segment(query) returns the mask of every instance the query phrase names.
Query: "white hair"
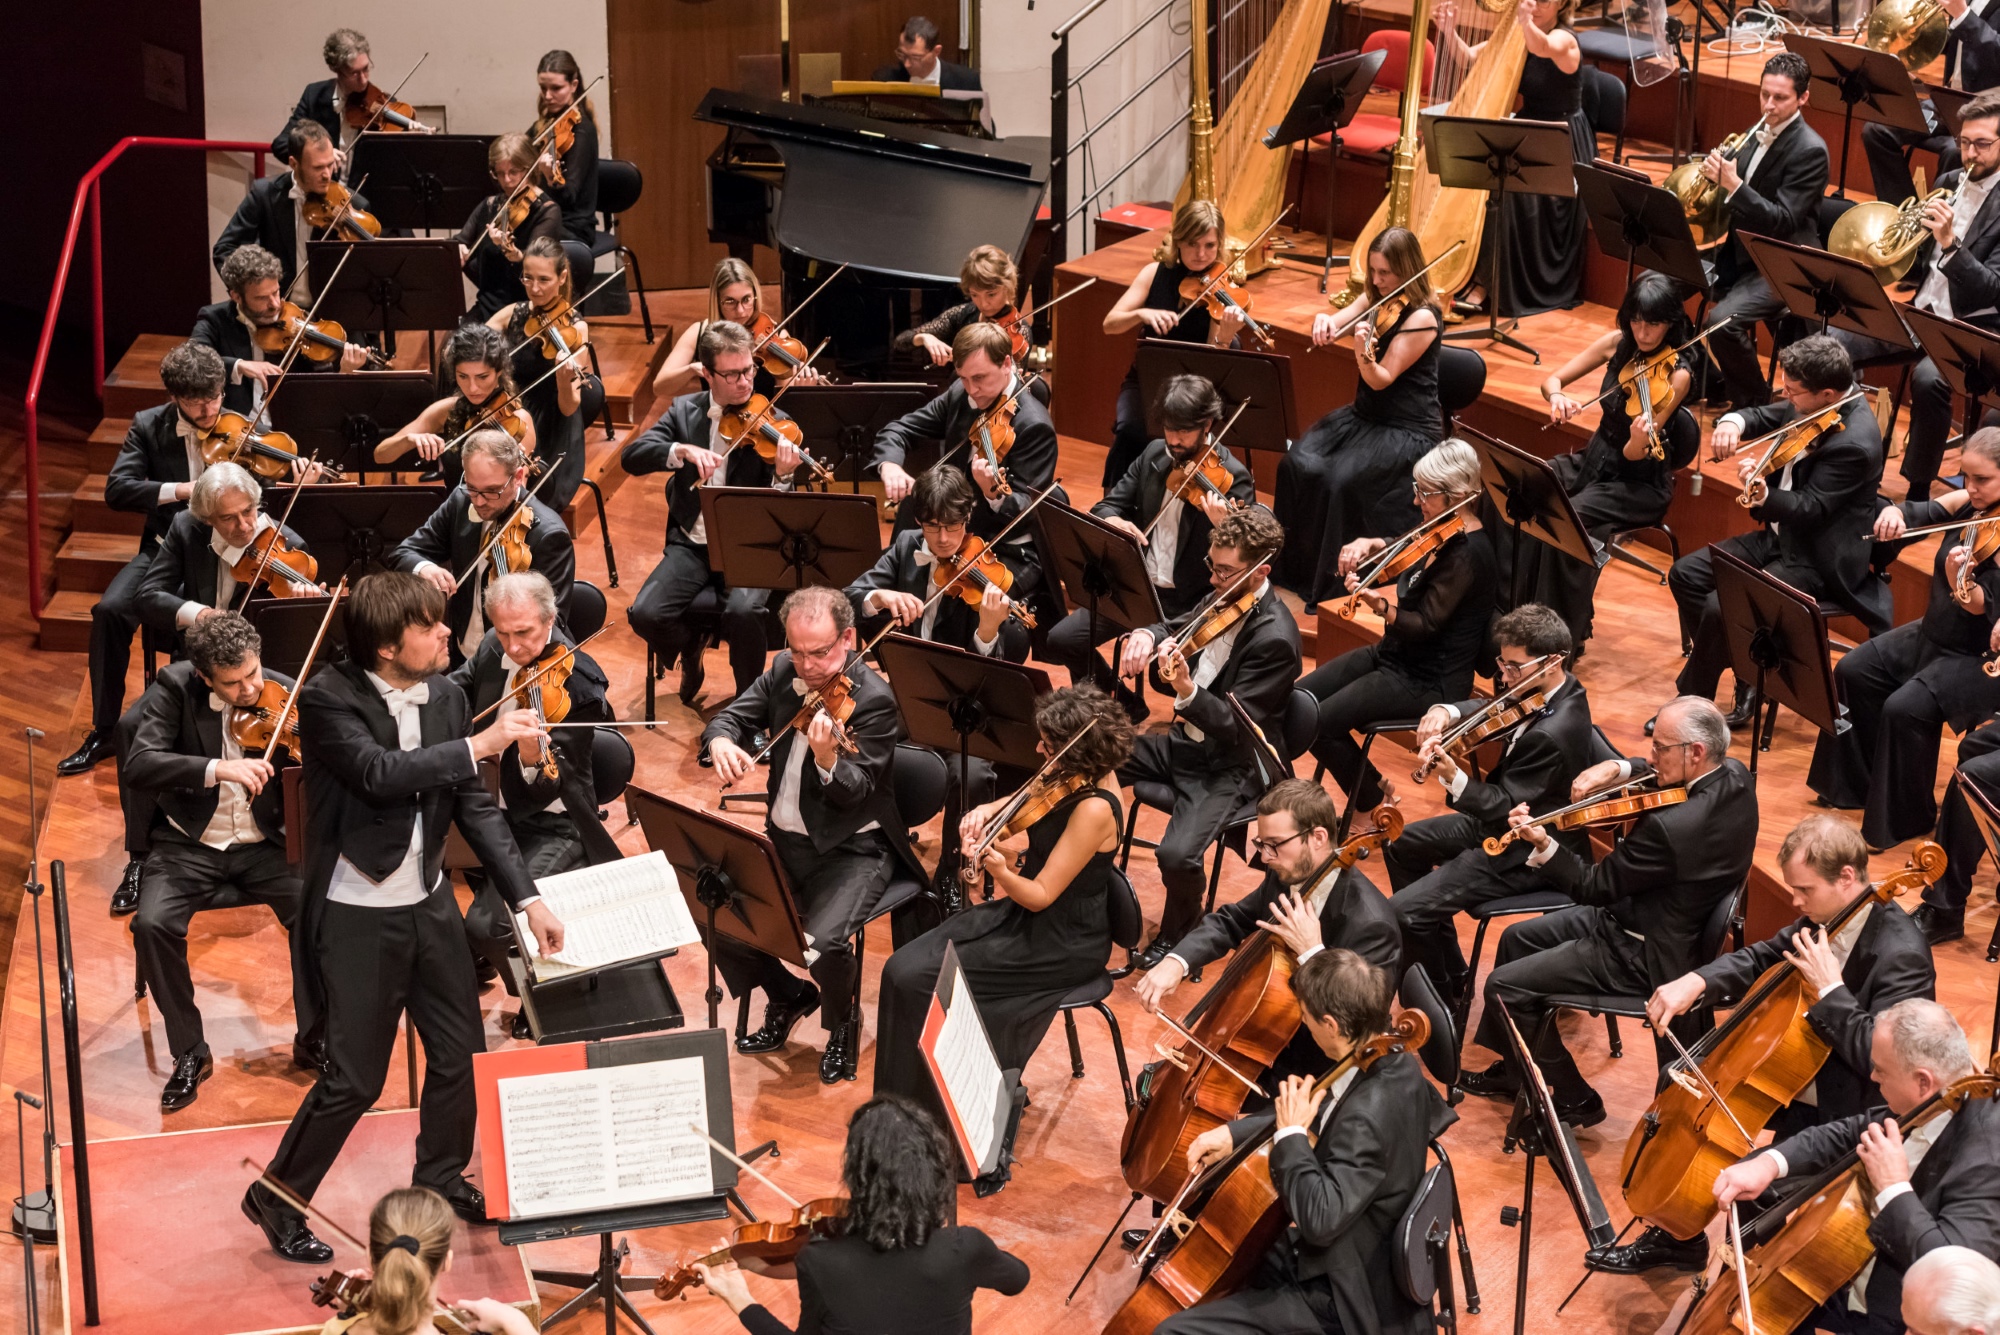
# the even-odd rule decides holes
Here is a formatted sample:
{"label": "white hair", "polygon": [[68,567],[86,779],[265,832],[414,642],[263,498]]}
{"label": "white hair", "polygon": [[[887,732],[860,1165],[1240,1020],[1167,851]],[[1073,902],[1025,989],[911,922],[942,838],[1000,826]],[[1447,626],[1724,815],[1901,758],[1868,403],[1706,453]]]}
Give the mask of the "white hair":
{"label": "white hair", "polygon": [[1705,759],[1712,764],[1719,764],[1727,756],[1731,741],[1731,733],[1725,716],[1713,701],[1704,697],[1683,695],[1668,702],[1659,712],[1662,716],[1669,710],[1675,710],[1684,741],[1702,745]]}
{"label": "white hair", "polygon": [[1482,487],[1480,460],[1476,450],[1463,439],[1447,438],[1415,461],[1412,472],[1414,482],[1427,488],[1444,492],[1454,502],[1479,493]]}
{"label": "white hair", "polygon": [[1893,1005],[1876,1017],[1877,1028],[1887,1029],[1895,1055],[1908,1071],[1928,1070],[1944,1085],[1975,1070],[1967,1038],[1951,1012],[1937,1002],[1921,998],[1908,998]]}
{"label": "white hair", "polygon": [[254,506],[261,502],[261,485],[247,469],[233,462],[224,461],[207,466],[194,484],[188,502],[189,509],[202,523],[212,523],[222,498],[229,493],[240,492],[248,496]]}
{"label": "white hair", "polygon": [[484,607],[489,617],[501,607],[509,605],[525,605],[533,607],[544,621],[554,620],[558,606],[551,583],[543,574],[531,570],[510,573],[491,580],[484,590]]}
{"label": "white hair", "polygon": [[1903,1282],[1903,1314],[1905,1322],[1931,1335],[1967,1335],[1975,1330],[2000,1335],[2000,1265],[1972,1248],[1950,1245],[1935,1248],[1919,1258],[1906,1271]]}

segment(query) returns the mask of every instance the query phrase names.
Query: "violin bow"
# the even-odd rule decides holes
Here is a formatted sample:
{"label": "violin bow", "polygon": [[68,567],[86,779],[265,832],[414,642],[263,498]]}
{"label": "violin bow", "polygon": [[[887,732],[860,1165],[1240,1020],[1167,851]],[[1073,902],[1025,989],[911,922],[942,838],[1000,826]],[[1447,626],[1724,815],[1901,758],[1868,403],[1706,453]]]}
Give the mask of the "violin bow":
{"label": "violin bow", "polygon": [[1004,835],[1004,830],[1025,804],[1025,798],[1052,774],[1056,765],[1073,746],[1096,727],[1099,720],[1092,718],[1043,763],[1029,780],[1007,798],[996,812],[994,820],[989,821],[986,835],[960,854],[966,871],[974,870]]}
{"label": "violin bow", "polygon": [[471,577],[479,568],[488,553],[521,510],[526,507],[540,489],[554,474],[552,470],[544,473],[520,499],[506,520],[497,523],[493,531],[488,537],[463,575],[454,575],[456,582]]}
{"label": "violin bow", "polygon": [[688,1130],[706,1142],[712,1150],[731,1162],[739,1169],[759,1181],[787,1203],[795,1211],[803,1208],[803,1204],[768,1177],[714,1138],[705,1129],[690,1121]]}
{"label": "violin bow", "polygon": [[358,131],[357,135],[371,131],[382,117],[390,102],[394,101],[397,95],[428,58],[430,52],[426,51],[392,91],[387,94],[371,115],[367,123]]}
{"label": "violin bow", "polygon": [[[1900,542],[1909,539],[1954,530],[1964,530],[2000,522],[2000,511],[1990,515],[1970,517],[1906,530],[1892,541]],[[1871,530],[1863,538],[1879,541]]]}
{"label": "violin bow", "polygon": [[[245,582],[243,596],[235,609],[240,614],[244,612],[255,592],[257,586],[271,566],[278,540],[274,539],[266,548],[250,580]],[[275,526],[282,537],[282,531],[303,488],[303,484],[295,484],[284,511]],[[295,579],[295,583],[310,583],[323,594],[324,587],[315,581]]]}
{"label": "violin bow", "polygon": [[[1349,327],[1350,331],[1359,326],[1368,313],[1398,296],[1437,265],[1441,263],[1465,243],[1462,239],[1453,243],[1409,278],[1378,300],[1371,300],[1366,307],[1362,307]],[[1309,343],[1308,352],[1316,351],[1319,345],[1315,343]]]}
{"label": "violin bow", "polygon": [[1461,510],[1479,500],[1484,493],[1479,492],[1465,498],[1387,544],[1364,569],[1357,571],[1359,582],[1354,590],[1342,597],[1351,605],[1362,592],[1373,587],[1384,569],[1398,556]]}
{"label": "violin bow", "polygon": [[1026,327],[1039,315],[1044,314],[1071,297],[1096,284],[1099,280],[1094,277],[1058,295],[1040,307],[1018,312],[1007,320],[1006,324],[1021,325],[1024,335],[1027,331]]}
{"label": "violin bow", "polygon": [[1866,400],[1865,390],[1856,389],[1827,408],[1805,416],[1796,417],[1749,441],[1739,442],[1726,457],[1732,457],[1768,441],[1774,441],[1797,429],[1802,425],[1825,412],[1840,410],[1858,399]]}
{"label": "violin bow", "polygon": [[[764,409],[750,418],[735,441],[725,453],[733,452],[749,435],[770,420],[769,414],[783,396],[797,381],[795,371],[793,376],[780,386],[767,401]],[[796,447],[815,477],[829,482],[833,480],[832,471],[801,444]],[[830,343],[830,336],[823,340],[796,369],[802,370],[811,365]],[[712,485],[705,481],[698,485]]]}
{"label": "violin bow", "polygon": [[459,447],[469,436],[482,429],[496,425],[502,411],[509,403],[524,404],[524,395],[545,382],[588,347],[587,343],[579,342],[576,348],[572,349],[533,382],[526,386],[506,394],[496,394],[494,400],[482,407],[469,425],[450,441],[440,448],[439,457]]}
{"label": "violin bow", "polygon": [[[1276,226],[1291,212],[1293,205],[1286,205],[1238,254],[1235,260],[1228,260],[1219,252],[1217,259],[1217,273],[1207,281],[1198,296],[1178,313],[1175,321],[1176,325],[1227,281],[1230,269],[1257,251]],[[1273,342],[1268,333],[1244,308],[1241,312],[1244,318],[1246,327],[1268,346]],[[1219,249],[1226,250],[1226,237],[1223,245]]]}
{"label": "violin bow", "polygon": [[1672,1033],[1670,1025],[1661,1025],[1658,1030],[1676,1051],[1679,1061],[1692,1073],[1707,1096],[1720,1108],[1746,1144],[1755,1145],[1756,1137],[1747,1132],[1727,1102],[1716,1089],[1701,1067],[1697,1058],[1691,1054],[1677,1036]]}
{"label": "violin bow", "polygon": [[[1226,1060],[1203,1043],[1190,1031],[1163,1011],[1158,1011],[1157,1017],[1199,1053],[1210,1060],[1216,1067],[1260,1096],[1270,1097],[1266,1090],[1257,1082],[1234,1068]],[[1185,1059],[1161,1046],[1156,1050],[1163,1059],[1182,1070],[1186,1069]]]}
{"label": "violin bow", "polygon": [[[1215,456],[1223,438],[1250,404],[1247,397],[1241,402],[1220,429],[1210,434],[1208,441],[1201,453],[1188,467],[1190,479],[1197,476],[1205,463]],[[1162,507],[1142,532],[1142,537],[1149,538],[1165,511],[1164,501]]]}
{"label": "violin bow", "polygon": [[307,1200],[299,1196],[274,1176],[268,1168],[246,1156],[241,1159],[242,1166],[255,1170],[258,1175],[256,1181],[289,1206],[320,1221],[343,1239],[346,1243],[366,1256],[369,1252],[368,1245],[349,1232]]}
{"label": "violin bow", "polygon": [[[1247,585],[1252,576],[1275,554],[1274,550],[1260,553],[1256,560],[1221,593],[1212,593],[1183,620],[1184,629],[1199,625],[1216,609],[1226,604]],[[1181,633],[1170,634],[1155,647],[1155,658],[1170,646],[1178,653],[1186,636]]]}
{"label": "violin bow", "polygon": [[[571,309],[578,308],[614,280],[622,276],[622,270],[614,270],[599,281],[588,291],[581,296],[570,299],[566,304]],[[543,333],[537,333],[524,338],[507,350],[509,357],[527,347],[542,337]]]}
{"label": "violin bow", "polygon": [[564,661],[571,661],[586,646],[607,632],[611,627],[607,625],[583,640],[571,645],[565,645],[552,657],[550,662],[539,667],[525,679],[516,682],[512,690],[468,720],[468,727],[498,709],[499,705],[516,693],[524,691],[539,683],[541,679],[556,669]]}
{"label": "violin bow", "polygon": [[1490,856],[1495,856],[1511,843],[1523,836],[1522,832],[1530,827],[1545,826],[1549,821],[1605,800],[1657,779],[1657,773],[1649,769],[1621,782],[1598,790],[1581,799],[1537,816],[1531,816],[1520,825],[1511,827],[1501,835],[1489,838],[1484,844],[1499,846],[1485,848]]}
{"label": "violin bow", "polygon": [[347,580],[344,575],[332,595],[308,652],[282,707],[272,730],[271,740],[264,749],[264,759],[268,760],[276,750],[287,722],[294,712],[298,694],[307,680],[335,610],[347,588]]}
{"label": "violin bow", "polygon": [[1018,386],[1003,398],[998,399],[986,409],[980,411],[980,415],[968,432],[966,438],[950,450],[944,453],[932,467],[934,469],[952,461],[962,449],[969,449],[972,443],[973,434],[989,421],[1002,404],[1012,404],[1017,406],[1022,396],[1028,393],[1033,384],[1040,382],[1042,378],[1039,372],[1032,372],[1023,377],[1017,373]]}
{"label": "violin bow", "polygon": [[[1654,359],[1664,357],[1669,359],[1698,344],[1702,344],[1714,334],[1733,321],[1735,316],[1723,316],[1685,342],[1664,352],[1657,351],[1650,354],[1641,354],[1633,360],[1650,361]],[[1619,384],[1595,397],[1578,405],[1577,414],[1625,391],[1626,385]],[[1569,419],[1564,419],[1564,424],[1553,421],[1541,425],[1540,430],[1547,431],[1558,425],[1566,424]]]}
{"label": "violin bow", "polygon": [[775,322],[773,327],[753,348],[753,356],[778,337],[790,322],[817,298],[836,279],[850,266],[850,262],[842,262],[835,271],[822,281],[782,319]]}
{"label": "violin bow", "polygon": [[1758,1335],[1747,1277],[1747,1266],[1743,1248],[1740,1219],[1736,1202],[1732,1200],[1728,1207],[1728,1232],[1733,1258],[1731,1263],[1736,1275],[1738,1293],[1739,1309],[1744,1328],[1744,1335]]}

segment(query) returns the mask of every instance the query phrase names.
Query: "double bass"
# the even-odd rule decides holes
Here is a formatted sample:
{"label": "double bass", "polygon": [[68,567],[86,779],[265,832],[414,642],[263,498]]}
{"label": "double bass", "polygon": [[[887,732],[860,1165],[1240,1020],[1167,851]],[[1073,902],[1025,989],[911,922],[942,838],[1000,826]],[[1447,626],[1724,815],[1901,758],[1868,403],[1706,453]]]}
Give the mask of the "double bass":
{"label": "double bass", "polygon": [[[1719,1209],[1712,1190],[1720,1171],[1751,1153],[1771,1117],[1812,1083],[1831,1050],[1806,1017],[1818,997],[1792,965],[1781,959],[1759,977],[1730,1016],[1689,1051],[1697,1070],[1678,1058],[1668,1068],[1669,1081],[1636,1125],[1624,1151],[1620,1181],[1631,1213],[1685,1241],[1703,1231]],[[1892,902],[1903,893],[1934,882],[1946,867],[1946,853],[1937,843],[1919,842],[1906,867],[1862,892],[1823,928],[1830,940],[1865,909]]]}

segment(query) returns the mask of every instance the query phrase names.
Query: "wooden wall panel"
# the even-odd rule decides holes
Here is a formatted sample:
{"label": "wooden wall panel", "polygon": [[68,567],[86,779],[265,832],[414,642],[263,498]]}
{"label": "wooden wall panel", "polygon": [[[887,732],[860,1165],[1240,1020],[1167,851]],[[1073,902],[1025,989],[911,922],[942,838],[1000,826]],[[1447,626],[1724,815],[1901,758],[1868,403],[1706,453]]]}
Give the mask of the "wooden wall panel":
{"label": "wooden wall panel", "polygon": [[[607,11],[614,123],[617,127],[619,154],[638,164],[647,184],[640,204],[622,219],[626,242],[639,254],[646,282],[656,288],[703,286],[725,249],[707,242],[705,215],[706,189],[703,163],[724,135],[720,128],[696,122],[691,115],[710,87],[735,87],[738,55],[778,52],[779,0],[609,0]],[[892,60],[899,28],[915,7],[915,0],[848,0],[836,5],[792,4],[793,52],[841,52],[843,77],[861,79]],[[948,50],[958,47],[957,4],[937,3],[930,10]],[[760,251],[760,269],[775,280],[775,265]]]}

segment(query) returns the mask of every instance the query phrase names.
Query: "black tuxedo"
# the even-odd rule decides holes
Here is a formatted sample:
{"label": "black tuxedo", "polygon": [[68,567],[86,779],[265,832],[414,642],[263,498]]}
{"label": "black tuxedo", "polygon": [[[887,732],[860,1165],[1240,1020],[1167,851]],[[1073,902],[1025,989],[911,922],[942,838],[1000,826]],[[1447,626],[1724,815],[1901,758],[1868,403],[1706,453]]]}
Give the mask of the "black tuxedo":
{"label": "black tuxedo", "polygon": [[[1551,810],[1569,803],[1572,780],[1593,761],[1595,742],[1587,693],[1573,676],[1567,675],[1547,707],[1509,735],[1498,763],[1483,779],[1469,777],[1457,795],[1446,794],[1451,813],[1414,822],[1383,852],[1394,893],[1393,905],[1411,962],[1424,964],[1433,981],[1449,992],[1461,989],[1466,966],[1453,925],[1456,914],[1490,901],[1539,887],[1540,872],[1525,865],[1529,848],[1513,845],[1497,858],[1484,853],[1482,840],[1507,829],[1507,812],[1522,802],[1534,811]],[[1575,852],[1588,852],[1587,832],[1557,832],[1556,837]],[[1471,699],[1454,706],[1463,720],[1488,702]]]}
{"label": "black tuxedo", "polygon": [[[1147,783],[1172,789],[1174,806],[1156,856],[1167,898],[1158,939],[1173,942],[1197,922],[1205,886],[1204,859],[1208,847],[1259,785],[1253,738],[1240,724],[1226,697],[1233,693],[1273,747],[1281,744],[1286,709],[1301,668],[1299,627],[1273,587],[1245,615],[1228,658],[1209,686],[1197,688],[1185,707],[1177,703],[1175,723],[1167,735],[1141,735],[1119,773],[1121,784]],[[1182,619],[1149,629],[1156,644],[1181,626]],[[1190,656],[1190,670],[1198,667],[1201,654]]]}
{"label": "black tuxedo", "polygon": [[[944,60],[939,57],[938,84],[941,91],[981,91],[980,74],[973,68]],[[875,70],[874,80],[878,82],[910,82],[910,76],[907,69],[899,63]]]}
{"label": "black tuxedo", "polygon": [[[1568,993],[1643,995],[1696,967],[1698,941],[1717,904],[1738,890],[1749,871],[1757,837],[1758,807],[1754,782],[1741,762],[1725,758],[1719,767],[1692,783],[1687,801],[1642,814],[1608,857],[1593,866],[1560,845],[1540,870],[1546,886],[1567,894],[1579,906],[1513,925],[1504,932],[1485,988],[1486,1006],[1477,1041],[1497,1052],[1508,1052],[1496,1002],[1504,1001],[1529,1042],[1541,1027],[1546,996]],[[1537,1057],[1561,1101],[1575,1101],[1588,1091],[1554,1024],[1549,1026]],[[1705,1022],[1705,1015],[1685,1018],[1690,1034]]]}
{"label": "black tuxedo", "polygon": [[[237,378],[236,365],[241,360],[279,360],[276,355],[268,357],[254,345],[250,331],[240,319],[233,298],[201,307],[188,341],[210,347],[222,357],[225,370],[224,408],[246,416],[252,412],[256,387],[255,380]],[[310,369],[317,364],[300,354],[294,361],[292,369],[302,371]]]}
{"label": "black tuxedo", "polygon": [[275,161],[282,163],[290,160],[291,150],[289,131],[293,123],[300,120],[310,120],[323,127],[334,144],[340,146],[343,127],[336,79],[329,78],[307,84],[292,111],[270,144],[269,153]]}
{"label": "black tuxedo", "polygon": [[[280,291],[289,295],[298,276],[297,214],[290,193],[293,187],[293,173],[288,170],[274,177],[265,178],[254,182],[213,246],[212,257],[218,273],[227,257],[242,245],[255,242],[278,258],[283,267]],[[368,203],[365,197],[357,192],[353,196],[353,209],[366,211]],[[310,240],[327,239],[317,229],[306,239]]]}
{"label": "black tuxedo", "polygon": [[[1871,169],[1875,198],[1896,203],[1914,196],[1916,190],[1905,152],[1910,145],[1938,153],[1940,177],[1958,166],[1960,158],[1955,141],[1947,135],[1943,122],[1936,117],[1934,105],[1926,98],[1926,117],[1935,128],[1922,134],[1872,122],[1863,126],[1862,141]],[[1972,4],[1972,13],[1961,22],[1951,23],[1942,53],[1945,86],[1951,87],[1954,74],[1960,77],[1957,86],[1968,92],[1984,91],[2000,83],[2000,11],[2000,0]]]}
{"label": "black tuxedo", "polygon": [[[1101,518],[1121,518],[1144,529],[1157,517],[1165,501],[1167,480],[1176,463],[1162,438],[1152,441],[1119,481],[1090,512]],[[1178,523],[1172,591],[1162,589],[1162,600],[1171,614],[1186,610],[1208,592],[1207,556],[1212,525],[1205,510],[1191,499],[1183,503]],[[1223,445],[1217,445],[1213,458],[1231,474],[1230,499],[1244,505],[1256,503],[1255,483],[1248,468]]]}
{"label": "black tuxedo", "polygon": [[[141,582],[138,611],[145,624],[167,636],[177,636],[183,629],[176,620],[183,603],[193,602],[209,608],[217,607],[217,586],[224,567],[212,544],[214,529],[196,518],[190,510],[176,516]],[[278,526],[286,544],[302,552],[309,551],[303,539],[288,527]],[[232,603],[242,601],[242,587],[237,584],[232,594]]]}
{"label": "black tuxedo", "polygon": [[[868,594],[878,591],[902,592],[927,600],[932,595],[934,564],[917,561],[924,537],[919,529],[899,533],[875,564],[845,590],[854,604],[857,617],[879,623],[878,614],[868,612],[864,605]],[[974,652],[980,611],[957,595],[956,588],[937,605],[930,640]],[[997,630],[994,656],[1016,663],[1026,662],[1030,648],[1028,630],[1017,618],[1009,616]],[[1002,558],[1018,578],[1017,559]],[[904,633],[918,634],[919,623],[904,628]]]}
{"label": "black tuxedo", "polygon": [[[1870,908],[1842,970],[1843,986],[1814,1002],[1807,1012],[1807,1022],[1832,1051],[1814,1081],[1816,1105],[1794,1104],[1787,1110],[1792,1128],[1841,1119],[1876,1105],[1881,1095],[1871,1076],[1870,1050],[1876,1017],[1900,1000],[1935,997],[1935,971],[1931,951],[1921,929],[1893,900]],[[1764,940],[1725,955],[1694,970],[1708,986],[1707,999],[1741,999],[1758,977],[1787,954],[1796,935],[1813,924],[1803,918]]]}
{"label": "black tuxedo", "polygon": [[[447,606],[452,633],[454,661],[458,661],[475,606],[489,578],[499,570],[500,544],[493,544],[484,566],[476,574],[471,567],[489,536],[490,525],[477,517],[463,484],[454,488],[422,526],[389,554],[385,562],[393,569],[415,572],[425,561],[443,567],[460,581]],[[575,575],[573,540],[561,517],[535,497],[525,499],[535,518],[527,533],[531,569],[547,577],[554,590],[559,619],[566,619]],[[499,521],[510,519],[514,509],[502,510]]]}
{"label": "black tuxedo", "polygon": [[[306,820],[305,909],[294,937],[295,970],[315,1017],[323,1009],[331,1073],[315,1084],[286,1132],[269,1171],[307,1199],[313,1195],[355,1124],[380,1096],[400,1018],[406,1010],[424,1042],[428,1058],[413,1182],[443,1191],[456,1189],[472,1152],[476,1118],[470,1056],[485,1046],[475,976],[460,914],[442,870],[445,835],[455,823],[511,909],[535,895],[503,814],[481,780],[466,738],[471,710],[463,692],[442,675],[427,679],[427,699],[416,706],[421,732],[417,749],[401,750],[398,724],[386,701],[360,665],[346,662],[316,672],[300,694]],[[342,859],[371,881],[388,879],[411,852],[417,818],[422,817],[417,874],[428,896],[408,907],[380,907],[330,900],[329,888]]]}
{"label": "black tuxedo", "polygon": [[[1877,496],[1884,465],[1884,447],[1877,421],[1865,398],[1858,398],[1842,411],[1842,426],[1825,434],[1796,459],[1788,491],[1771,477],[1766,501],[1749,512],[1764,527],[1723,541],[1720,546],[1814,597],[1842,606],[1879,636],[1893,624],[1888,585],[1869,570],[1871,544],[1858,536],[1870,530],[1879,506]],[[1692,639],[1693,647],[1677,681],[1679,693],[1713,697],[1728,657],[1707,548],[1676,561],[1668,574],[1684,634]],[[1796,414],[1788,401],[1740,412],[1746,441],[1794,419]]]}
{"label": "black tuxedo", "polygon": [[[303,897],[301,881],[287,862],[281,780],[274,777],[249,803],[249,815],[262,838],[215,848],[201,841],[217,810],[221,787],[206,785],[209,764],[226,759],[222,716],[213,706],[210,688],[189,663],[177,662],[162,668],[140,701],[119,770],[121,787],[141,797],[139,808],[153,825],[132,932],[141,975],[150,987],[176,1059],[206,1046],[187,957],[187,938],[191,917],[228,894],[268,905],[290,933]],[[273,671],[266,678],[288,688],[292,680]],[[306,1012],[300,1011],[300,1032],[308,1028]]]}
{"label": "black tuxedo", "polygon": [[[1045,407],[1033,392],[1023,392],[1012,419],[1015,441],[1001,464],[1012,492],[995,505],[981,496],[975,501],[969,531],[983,539],[992,539],[1017,515],[1026,503],[1054,482],[1058,454],[1057,435]],[[955,381],[926,405],[885,426],[875,439],[872,467],[889,462],[904,464],[910,449],[921,440],[942,442],[942,458],[970,475],[976,452],[967,442],[970,430],[983,411],[972,405],[961,382]],[[1028,541],[1028,529],[1025,525],[1008,536],[1009,545]],[[898,527],[910,527],[915,520],[904,518]],[[1064,499],[1060,490],[1052,499]]]}
{"label": "black tuxedo", "polygon": [[[1992,1100],[1970,1099],[1955,1113],[1912,1173],[1909,1191],[1899,1194],[1875,1215],[1866,1232],[1875,1249],[1875,1263],[1864,1297],[1869,1316],[1886,1331],[1901,1330],[1901,1297],[1904,1272],[1920,1257],[1942,1245],[1964,1246],[1990,1257],[2000,1250],[2000,1109]],[[1888,1109],[1879,1107],[1808,1129],[1771,1147],[1785,1160],[1788,1172],[1781,1184],[1801,1183],[1829,1169],[1853,1153],[1863,1127],[1889,1117]],[[1845,1286],[1829,1302],[1845,1309],[1849,1291]]]}
{"label": "black tuxedo", "polygon": [[[1756,159],[1743,183],[1729,199],[1731,227],[1714,260],[1717,297],[1713,317],[1733,316],[1733,322],[1710,337],[1709,344],[1731,399],[1738,408],[1763,403],[1770,394],[1754,341],[1757,322],[1782,312],[1784,306],[1757,269],[1741,241],[1744,234],[1765,236],[1813,247],[1821,245],[1817,211],[1829,178],[1829,157],[1825,143],[1800,114]],[[1738,154],[1738,161],[1747,161],[1748,147]]]}
{"label": "black tuxedo", "polygon": [[[623,448],[619,462],[628,475],[637,476],[668,472],[666,493],[669,509],[668,541],[692,528],[702,515],[700,473],[690,462],[672,466],[669,453],[676,444],[705,449],[715,448],[726,455],[724,466],[711,484],[735,487],[768,487],[776,484],[775,464],[763,460],[753,448],[730,449],[722,443],[712,447],[713,427],[709,417],[712,401],[710,393],[704,390],[676,397],[659,420]],[[769,414],[776,420],[791,420],[780,406]]]}
{"label": "black tuxedo", "polygon": [[[1272,1140],[1268,1168],[1288,1219],[1283,1235],[1271,1245],[1245,1289],[1178,1313],[1159,1325],[1161,1335],[1260,1335],[1264,1332],[1335,1328],[1349,1335],[1428,1335],[1432,1328],[1430,1312],[1404,1296],[1395,1277],[1402,1246],[1398,1227],[1425,1176],[1428,1146],[1458,1119],[1428,1082],[1415,1055],[1400,1053],[1380,1059],[1359,1075],[1327,1116],[1316,1138],[1291,1133]],[[1240,1147],[1271,1135],[1275,1117],[1266,1113],[1230,1122],[1231,1138]]]}

